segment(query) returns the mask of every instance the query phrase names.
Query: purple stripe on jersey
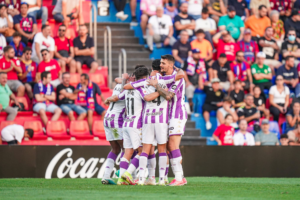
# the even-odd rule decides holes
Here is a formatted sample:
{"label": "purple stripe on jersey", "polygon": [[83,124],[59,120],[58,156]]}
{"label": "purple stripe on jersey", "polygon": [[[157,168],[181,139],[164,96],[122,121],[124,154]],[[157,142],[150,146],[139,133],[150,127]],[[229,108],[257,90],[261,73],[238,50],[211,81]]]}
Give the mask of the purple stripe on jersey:
{"label": "purple stripe on jersey", "polygon": [[[125,112],[125,108],[123,108],[123,109],[119,115],[118,122],[119,128],[122,128],[124,120],[124,116],[123,116]],[[125,99],[125,96],[124,97]]]}
{"label": "purple stripe on jersey", "polygon": [[[107,128],[108,126],[109,128],[108,123],[107,119],[106,119],[105,120],[105,125]],[[109,116],[108,112],[105,117],[106,118],[107,118],[109,117]]]}
{"label": "purple stripe on jersey", "polygon": [[106,157],[109,158],[115,161],[117,157],[117,155],[112,152],[109,152],[108,156]]}
{"label": "purple stripe on jersey", "polygon": [[153,154],[148,156],[148,159],[152,159],[155,158],[155,153]]}
{"label": "purple stripe on jersey", "polygon": [[155,123],[155,115],[154,114],[156,111],[154,108],[152,112],[153,115],[151,115],[151,123]]}
{"label": "purple stripe on jersey", "polygon": [[181,111],[179,110],[182,110],[181,105],[182,91],[183,90],[179,90],[179,92],[177,94],[177,101],[175,106],[174,104],[175,108],[175,118],[179,118],[180,117],[180,113]]}
{"label": "purple stripe on jersey", "polygon": [[115,118],[115,114],[112,114],[111,117],[112,118],[114,119],[110,122],[111,128],[115,128],[115,124],[114,123],[115,119],[113,118]]}
{"label": "purple stripe on jersey", "polygon": [[134,119],[137,117],[135,116],[134,116],[131,118],[132,122],[130,122],[129,127],[131,127],[132,128],[134,124]]}
{"label": "purple stripe on jersey", "polygon": [[140,87],[142,86],[138,84],[142,82],[143,82],[147,79],[140,79],[140,80],[130,83],[133,88],[136,89]]}
{"label": "purple stripe on jersey", "polygon": [[[160,112],[162,112],[162,113],[159,117],[159,123],[164,123],[163,120],[163,110],[165,109],[161,108],[160,107]],[[168,109],[167,108],[167,110],[168,110]],[[167,117],[168,119],[168,116]]]}
{"label": "purple stripe on jersey", "polygon": [[142,112],[139,119],[138,118],[137,127],[138,129],[142,128],[143,122],[142,124],[143,120],[144,112],[145,103],[142,99]]}
{"label": "purple stripe on jersey", "polygon": [[175,81],[175,76],[177,75],[168,75],[166,76],[161,76],[160,79],[167,80],[169,80],[174,79]]}
{"label": "purple stripe on jersey", "polygon": [[118,96],[119,100],[125,100],[125,94],[126,90],[123,90]]}
{"label": "purple stripe on jersey", "polygon": [[167,104],[166,117],[166,123],[170,122],[169,121],[169,103]]}
{"label": "purple stripe on jersey", "polygon": [[144,98],[145,94],[144,94],[142,89],[140,88],[135,89],[138,91],[139,91],[140,95],[141,93],[142,98]]}
{"label": "purple stripe on jersey", "polygon": [[149,109],[148,108],[145,114],[145,124],[148,124],[148,118],[147,113],[149,113]]}
{"label": "purple stripe on jersey", "polygon": [[174,109],[175,105],[174,107],[175,98],[178,98],[174,96],[171,100],[170,114],[170,118],[171,120],[173,111],[175,108]]}
{"label": "purple stripe on jersey", "polygon": [[127,127],[127,123],[128,122],[124,121],[123,127]]}
{"label": "purple stripe on jersey", "polygon": [[[169,89],[170,92],[174,92],[176,94],[181,86],[183,85],[183,81],[185,80],[181,79],[180,79],[179,83],[177,82],[174,83],[171,87],[170,91]],[[177,86],[175,90],[173,88],[172,90],[173,85],[176,85]]]}

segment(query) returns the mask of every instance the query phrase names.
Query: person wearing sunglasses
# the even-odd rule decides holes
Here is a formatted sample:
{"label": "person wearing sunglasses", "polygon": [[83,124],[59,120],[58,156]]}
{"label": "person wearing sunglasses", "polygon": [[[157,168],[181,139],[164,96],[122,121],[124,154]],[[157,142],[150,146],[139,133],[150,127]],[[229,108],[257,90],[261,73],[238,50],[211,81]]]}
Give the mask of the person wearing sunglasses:
{"label": "person wearing sunglasses", "polygon": [[286,58],[288,56],[292,56],[296,58],[295,60],[295,65],[297,65],[299,64],[299,60],[297,58],[300,58],[300,44],[297,42],[296,37],[296,31],[293,27],[288,30],[288,37],[286,41],[282,43],[282,52],[283,58]]}

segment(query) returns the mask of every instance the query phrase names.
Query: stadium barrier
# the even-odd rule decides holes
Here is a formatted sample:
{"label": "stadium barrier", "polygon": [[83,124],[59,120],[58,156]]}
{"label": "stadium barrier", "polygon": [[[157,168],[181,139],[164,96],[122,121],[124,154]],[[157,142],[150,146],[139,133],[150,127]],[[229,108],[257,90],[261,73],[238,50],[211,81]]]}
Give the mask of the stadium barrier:
{"label": "stadium barrier", "polygon": [[[192,176],[247,177],[300,177],[300,159],[298,153],[299,147],[264,146],[258,147],[229,147],[207,146],[181,146],[181,150],[183,159],[183,168],[186,177]],[[97,178],[101,178],[104,172],[104,165],[107,154],[111,148],[107,146],[10,146],[2,145],[0,148],[0,178]],[[119,165],[119,156],[117,160],[117,165]],[[173,174],[168,175],[173,177]]]}

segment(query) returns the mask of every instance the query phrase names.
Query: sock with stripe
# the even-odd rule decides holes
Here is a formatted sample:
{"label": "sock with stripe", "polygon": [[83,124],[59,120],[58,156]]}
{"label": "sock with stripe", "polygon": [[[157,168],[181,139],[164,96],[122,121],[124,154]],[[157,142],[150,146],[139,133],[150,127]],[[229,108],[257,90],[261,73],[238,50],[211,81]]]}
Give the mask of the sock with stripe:
{"label": "sock with stripe", "polygon": [[120,166],[120,171],[119,178],[121,178],[121,177],[128,168],[129,162],[126,158],[122,157],[121,159]]}
{"label": "sock with stripe", "polygon": [[159,153],[159,182],[163,181],[164,179],[166,169],[167,161],[167,154],[165,153]]}
{"label": "sock with stripe", "polygon": [[112,152],[109,152],[109,153],[106,160],[106,165],[103,177],[105,179],[111,178],[110,177],[114,167],[115,161],[117,157],[117,155]]}
{"label": "sock with stripe", "polygon": [[139,166],[139,160],[140,156],[138,155],[136,155],[132,160],[130,166],[128,168],[127,172],[129,172],[130,174],[134,174],[133,173]]}
{"label": "sock with stripe", "polygon": [[148,168],[149,178],[151,178],[155,179],[155,175],[156,163],[156,159],[155,154],[151,154],[153,155],[149,155],[148,158]]}

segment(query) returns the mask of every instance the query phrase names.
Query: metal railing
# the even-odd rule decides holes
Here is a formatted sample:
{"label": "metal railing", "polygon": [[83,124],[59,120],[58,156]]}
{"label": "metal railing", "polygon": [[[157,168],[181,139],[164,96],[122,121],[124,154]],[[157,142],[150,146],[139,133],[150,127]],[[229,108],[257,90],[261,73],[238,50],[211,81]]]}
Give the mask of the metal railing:
{"label": "metal railing", "polygon": [[[93,37],[94,39],[94,47],[95,45],[94,50],[95,48],[94,53],[94,59],[97,60],[97,31],[97,9],[95,5],[93,4],[91,4],[90,21],[89,25],[89,29],[90,37]],[[92,23],[94,23],[94,29],[92,24]]]}
{"label": "metal railing", "polygon": [[125,49],[123,48],[121,48],[119,54],[119,77],[122,77],[122,60],[123,62],[123,73],[127,73],[127,54]]}
{"label": "metal railing", "polygon": [[[112,45],[111,34],[111,30],[109,26],[107,26],[105,27],[104,36],[104,65],[107,66],[109,71],[108,78],[109,87],[112,87]],[[108,64],[107,61],[107,50],[108,52]]]}

